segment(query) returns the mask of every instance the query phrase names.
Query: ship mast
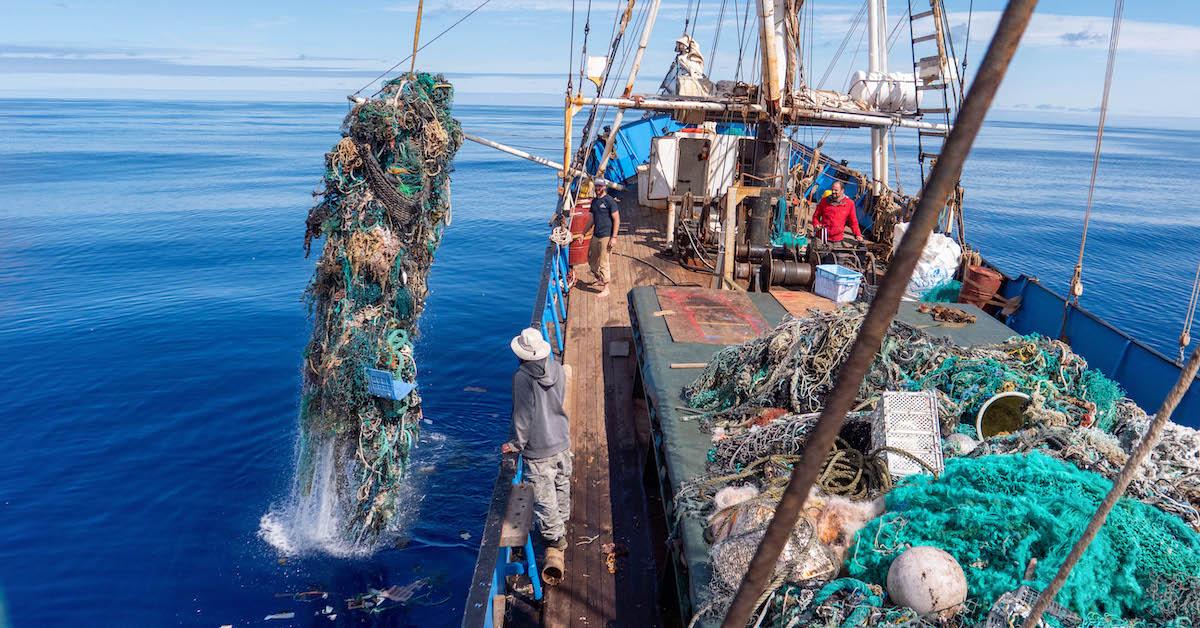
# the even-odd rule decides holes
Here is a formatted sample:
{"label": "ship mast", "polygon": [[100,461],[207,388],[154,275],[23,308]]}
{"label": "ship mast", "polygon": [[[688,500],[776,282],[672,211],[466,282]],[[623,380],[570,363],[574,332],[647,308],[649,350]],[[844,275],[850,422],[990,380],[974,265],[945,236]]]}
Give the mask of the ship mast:
{"label": "ship mast", "polygon": [[[868,76],[878,76],[887,73],[887,0],[868,0],[867,36],[868,42]],[[888,132],[886,128],[877,127],[871,129],[871,151],[872,187],[875,194],[879,195],[888,184]]]}

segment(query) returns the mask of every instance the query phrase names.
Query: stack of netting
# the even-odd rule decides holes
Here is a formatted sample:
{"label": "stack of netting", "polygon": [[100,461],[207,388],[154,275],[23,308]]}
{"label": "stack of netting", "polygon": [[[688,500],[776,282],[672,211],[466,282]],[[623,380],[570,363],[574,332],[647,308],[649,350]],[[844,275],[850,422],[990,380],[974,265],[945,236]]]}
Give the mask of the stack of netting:
{"label": "stack of netting", "polygon": [[306,351],[301,419],[303,435],[300,467],[302,483],[317,447],[333,438],[354,451],[354,459],[343,461],[357,485],[346,489],[340,500],[349,514],[345,532],[359,539],[379,533],[395,515],[396,495],[421,418],[420,398],[415,390],[398,400],[372,396],[368,391],[367,368],[383,369],[404,382],[416,382],[412,342],[427,293],[426,278],[444,229],[450,223],[450,164],[463,139],[460,126],[449,114],[454,90],[442,77],[423,73],[389,82],[376,97],[356,104],[343,121],[343,137],[327,155],[323,193],[308,215],[305,242],[306,254],[314,238],[326,238],[307,296],[315,328]]}
{"label": "stack of netting", "polygon": [[[966,619],[979,622],[999,596],[1026,583],[1040,590],[1049,583],[1112,484],[1103,478],[1039,453],[952,459],[939,479],[921,475],[901,484],[886,496],[887,512],[866,525],[858,534],[846,562],[851,575],[869,582],[884,583],[890,563],[909,547],[921,545],[938,547],[953,555],[964,570],[974,608]],[[1200,536],[1178,519],[1138,501],[1122,498],[1058,595],[1057,602],[1082,615],[1162,621],[1180,616],[1200,622]],[[1032,558],[1037,561],[1030,581],[1022,577]]]}
{"label": "stack of netting", "polygon": [[[1065,344],[1034,335],[1013,338],[1003,343],[984,347],[961,347],[931,336],[902,322],[893,322],[856,398],[863,407],[872,406],[882,391],[937,390],[945,435],[955,430],[960,419],[972,417],[991,396],[1014,389],[1031,395],[1030,420],[1051,424],[1112,428],[1115,404],[1123,395],[1118,385],[1091,368]],[[803,413],[820,411],[864,317],[862,309],[846,308],[833,312],[815,313],[807,318],[786,320],[772,331],[746,344],[726,348],[716,355],[698,379],[685,392],[691,406],[719,414],[716,423],[741,420],[764,407],[780,407]]]}
{"label": "stack of netting", "polygon": [[[1124,398],[1117,406],[1117,421],[1112,435],[1094,428],[1075,428],[1045,425],[1036,426],[1011,434],[989,438],[968,454],[973,457],[995,454],[1009,454],[1036,451],[1071,463],[1080,469],[1099,474],[1111,481],[1119,474],[1133,448],[1146,432],[1151,419],[1136,404]],[[1178,517],[1200,533],[1200,431],[1168,422],[1150,456],[1144,463],[1127,490],[1128,495]]]}
{"label": "stack of netting", "polygon": [[[887,334],[850,415],[756,613],[760,625],[975,625],[1000,597],[1024,584],[1041,588],[1054,573],[1150,421],[1145,413],[1063,344],[1034,335],[986,347],[959,348],[899,322]],[[719,352],[685,394],[692,405],[707,411],[701,424],[713,434],[706,475],[684,484],[676,498],[678,516],[704,518],[712,544],[713,575],[705,612],[717,617],[726,609],[809,437],[862,320],[862,312],[844,310],[786,322],[760,338]],[[1200,525],[1200,432],[1171,424],[1092,550],[1059,601],[1085,617],[1084,626],[1126,625],[1121,618],[1167,623],[1171,613],[1193,618],[1200,606],[1200,538],[1193,529]],[[991,395],[1015,389],[1032,395],[1026,430],[985,440],[966,457],[951,462],[943,479],[921,474],[894,486],[878,450],[872,449],[870,410],[885,390],[923,390],[938,391],[943,436],[961,430]],[[933,545],[949,551],[968,573],[969,595],[963,614],[935,621],[895,604],[882,589],[891,560],[913,544]],[[1030,582],[1020,579],[1031,557],[1040,563]],[[858,579],[832,579],[847,570]]]}

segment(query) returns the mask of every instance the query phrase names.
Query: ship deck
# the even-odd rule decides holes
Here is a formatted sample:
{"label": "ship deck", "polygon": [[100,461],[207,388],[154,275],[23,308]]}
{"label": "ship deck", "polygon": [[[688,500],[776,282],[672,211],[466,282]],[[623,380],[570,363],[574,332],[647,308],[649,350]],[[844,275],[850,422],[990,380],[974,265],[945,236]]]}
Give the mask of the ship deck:
{"label": "ship deck", "polygon": [[[662,257],[665,214],[638,206],[635,197],[621,203],[621,229],[611,264],[613,277],[609,297],[598,297],[596,289],[581,282],[573,289],[569,303],[564,362],[572,367],[573,376],[567,392],[567,411],[571,421],[574,457],[572,518],[568,525],[565,578],[558,586],[547,588],[543,613],[544,626],[660,626],[656,555],[662,550],[651,546],[652,525],[641,478],[650,440],[645,404],[635,399],[635,362],[627,294],[637,285],[705,285],[710,276],[692,272]],[[585,266],[575,268],[581,279],[591,280]],[[609,554],[615,559],[610,570]]]}
{"label": "ship deck", "polygon": [[[639,287],[631,295],[639,373],[649,411],[663,512],[669,520],[678,521],[672,536],[675,540],[667,566],[678,591],[680,614],[686,618],[705,608],[708,588],[712,573],[703,517],[688,511],[677,512],[672,499],[685,483],[704,475],[712,437],[700,429],[681,394],[700,372],[696,368],[677,368],[705,363],[727,345],[710,341],[699,342],[669,325],[660,313],[667,303],[658,287]],[[929,314],[918,312],[916,303],[902,303],[896,319],[962,346],[985,345],[1003,341],[1015,333],[1005,325],[971,305],[955,304],[956,308],[975,314],[977,322],[969,324],[936,323]],[[814,294],[797,292],[802,298],[781,294],[747,294],[742,307],[749,315],[758,315],[770,326],[776,325],[786,313],[798,317],[806,316],[808,308],[818,304]],[[703,627],[714,622],[711,616],[696,624]],[[700,291],[716,297],[717,291]],[[805,309],[793,305],[797,300]]]}
{"label": "ship deck", "polygon": [[[712,296],[738,293],[707,290],[712,276],[688,270],[662,255],[665,213],[640,206],[630,194],[621,200],[622,229],[611,261],[613,274],[609,297],[599,297],[595,288],[581,281],[570,294],[564,361],[574,372],[565,400],[571,423],[574,458],[572,518],[568,525],[565,578],[559,585],[547,588],[541,617],[544,626],[650,626],[683,624],[701,601],[709,575],[707,544],[703,539],[703,521],[684,515],[673,536],[667,533],[674,515],[671,500],[680,483],[702,474],[709,440],[682,411],[681,391],[699,372],[696,366],[736,340],[731,337],[673,338],[666,321],[681,297],[664,306],[663,288],[695,286],[691,294]],[[786,314],[803,317],[809,308],[831,308],[833,303],[809,293],[781,291],[735,298],[731,313],[757,316],[754,335],[777,324]],[[979,325],[939,326],[910,304],[901,308],[898,318],[961,344],[983,344],[1003,340],[1014,332],[979,310]],[[732,323],[713,320],[695,326],[701,334]],[[581,280],[591,280],[585,265],[575,268]]]}

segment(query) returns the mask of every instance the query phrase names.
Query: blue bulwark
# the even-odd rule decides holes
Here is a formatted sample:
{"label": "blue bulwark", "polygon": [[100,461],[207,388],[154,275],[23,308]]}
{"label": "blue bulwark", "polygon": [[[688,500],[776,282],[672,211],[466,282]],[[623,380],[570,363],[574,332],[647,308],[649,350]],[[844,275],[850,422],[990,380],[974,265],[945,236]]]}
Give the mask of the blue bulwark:
{"label": "blue bulwark", "polygon": [[[1121,385],[1128,396],[1149,413],[1156,412],[1167,393],[1179,377],[1181,369],[1178,363],[1159,352],[1137,341],[1086,310],[1073,305],[1068,309],[1065,336],[1072,349],[1087,360],[1089,366],[1097,369]],[[1037,333],[1052,338],[1058,337],[1063,318],[1064,298],[1044,286],[1037,279],[1023,276],[1005,283],[1002,293],[1008,298],[1019,296],[1022,300],[1019,309],[1007,319],[1007,324],[1020,334]],[[1200,429],[1200,385],[1193,385],[1172,414],[1172,422]]]}
{"label": "blue bulwark", "polygon": [[396,400],[401,400],[411,393],[416,387],[415,383],[406,382],[395,378],[390,371],[371,368],[366,368],[366,372],[368,380],[368,392],[373,396]]}

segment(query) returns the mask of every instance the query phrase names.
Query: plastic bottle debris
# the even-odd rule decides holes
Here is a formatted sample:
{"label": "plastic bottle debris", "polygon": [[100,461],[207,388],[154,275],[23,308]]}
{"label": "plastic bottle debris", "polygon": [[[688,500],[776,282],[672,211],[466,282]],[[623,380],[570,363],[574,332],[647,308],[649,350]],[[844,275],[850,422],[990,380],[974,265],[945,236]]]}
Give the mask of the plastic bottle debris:
{"label": "plastic bottle debris", "polygon": [[279,620],[284,620],[291,619],[295,618],[295,612],[281,612],[279,613],[271,614],[264,617],[264,621]]}

